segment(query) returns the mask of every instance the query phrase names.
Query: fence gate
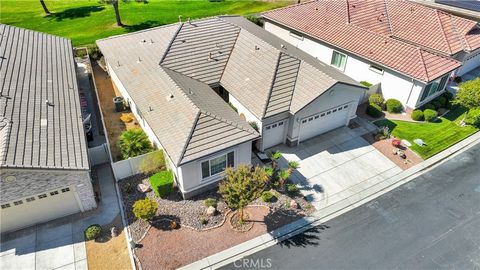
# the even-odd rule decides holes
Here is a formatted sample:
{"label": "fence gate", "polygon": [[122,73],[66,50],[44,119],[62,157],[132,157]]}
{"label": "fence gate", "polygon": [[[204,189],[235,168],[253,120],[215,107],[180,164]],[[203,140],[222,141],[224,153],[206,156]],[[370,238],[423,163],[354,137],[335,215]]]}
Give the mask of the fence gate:
{"label": "fence gate", "polygon": [[89,157],[91,166],[93,166],[110,162],[107,145],[104,142],[104,144],[94,147],[88,149]]}

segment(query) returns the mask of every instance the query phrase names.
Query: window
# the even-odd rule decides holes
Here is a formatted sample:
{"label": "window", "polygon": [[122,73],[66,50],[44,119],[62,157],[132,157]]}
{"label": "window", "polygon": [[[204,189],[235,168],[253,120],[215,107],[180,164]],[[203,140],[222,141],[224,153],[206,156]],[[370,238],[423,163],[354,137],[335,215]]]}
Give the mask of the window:
{"label": "window", "polygon": [[46,194],[42,194],[37,197],[40,199],[42,199],[47,197],[47,195]]}
{"label": "window", "polygon": [[338,110],[339,111],[343,109],[342,107],[339,107]]}
{"label": "window", "polygon": [[284,123],[285,122],[282,122],[278,123],[278,126],[282,126]]}
{"label": "window", "polygon": [[332,65],[339,69],[343,71],[345,68],[347,56],[344,54],[340,53],[336,51],[333,51],[331,62],[331,66]]}
{"label": "window", "polygon": [[344,109],[348,107],[348,105],[344,105],[343,107]]}
{"label": "window", "polygon": [[333,113],[335,113],[337,110],[338,109],[333,109]]}
{"label": "window", "polygon": [[268,126],[267,125],[266,130],[270,130],[271,128],[272,127]]}
{"label": "window", "polygon": [[307,120],[310,121],[314,120],[313,119],[313,117],[311,117]]}
{"label": "window", "polygon": [[0,208],[5,209],[10,207],[10,204],[6,203],[8,204],[4,204],[0,206],[2,207]]}
{"label": "window", "polygon": [[377,66],[371,65],[370,65],[369,69],[374,72],[378,73],[379,74],[383,74],[384,72],[385,71],[381,68]]}
{"label": "window", "polygon": [[290,31],[289,35],[290,33],[290,37],[291,36],[297,39],[302,40],[303,40],[303,36],[299,33],[298,32]]}
{"label": "window", "polygon": [[318,119],[319,117],[319,115],[317,115],[313,118]]}
{"label": "window", "polygon": [[329,111],[326,113],[327,115],[331,114],[331,111]]}
{"label": "window", "polygon": [[325,115],[325,113],[323,113],[322,112],[321,117],[324,117]]}
{"label": "window", "polygon": [[216,175],[222,172],[227,168],[225,167],[233,167],[234,165],[234,153],[233,151],[224,155],[205,161],[201,163],[202,174],[202,178],[205,178]]}
{"label": "window", "polygon": [[63,194],[64,193],[70,191],[70,189],[69,188],[65,188],[61,190]]}
{"label": "window", "polygon": [[272,128],[276,128],[277,126],[277,124],[273,124],[272,127]]}
{"label": "window", "polygon": [[14,205],[18,206],[16,205],[19,205],[23,204],[23,201],[21,200],[17,201],[16,202],[15,200]]}
{"label": "window", "polygon": [[301,121],[303,122],[301,123],[306,123],[308,121],[305,119]]}
{"label": "window", "polygon": [[51,197],[52,196],[57,195],[60,193],[57,191],[52,191],[54,192],[50,192]]}
{"label": "window", "polygon": [[31,198],[27,198],[26,201],[29,202],[35,201],[35,198],[33,197],[29,197]]}
{"label": "window", "polygon": [[430,83],[425,86],[424,90],[420,99],[420,102],[424,100],[428,97],[438,92],[443,90],[446,84],[448,79],[448,75],[446,75]]}

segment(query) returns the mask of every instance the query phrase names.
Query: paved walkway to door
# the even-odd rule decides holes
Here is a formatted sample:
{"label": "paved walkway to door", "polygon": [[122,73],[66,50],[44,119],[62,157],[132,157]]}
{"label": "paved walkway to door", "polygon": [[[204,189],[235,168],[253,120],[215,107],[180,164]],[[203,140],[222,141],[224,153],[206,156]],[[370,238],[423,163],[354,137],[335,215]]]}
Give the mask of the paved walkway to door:
{"label": "paved walkway to door", "polygon": [[319,209],[352,195],[372,185],[403,171],[386,157],[367,142],[360,136],[376,129],[360,119],[361,126],[353,129],[346,127],[340,128],[303,142],[298,146],[293,148],[283,145],[271,149],[282,151],[283,157],[279,164],[286,169],[288,161],[294,160],[300,163],[300,167],[291,178],[300,188],[302,193],[310,200],[315,207]]}

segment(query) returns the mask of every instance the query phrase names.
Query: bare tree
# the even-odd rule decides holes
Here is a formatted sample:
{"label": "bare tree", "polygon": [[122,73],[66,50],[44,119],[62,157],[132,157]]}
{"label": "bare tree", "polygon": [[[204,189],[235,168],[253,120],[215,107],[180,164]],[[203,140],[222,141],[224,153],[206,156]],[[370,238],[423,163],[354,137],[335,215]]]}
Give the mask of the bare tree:
{"label": "bare tree", "polygon": [[40,0],[40,2],[46,15],[50,15],[50,12],[47,7],[45,3],[44,4],[44,0]]}
{"label": "bare tree", "polygon": [[[118,26],[123,26],[123,23],[121,22],[121,18],[119,10],[119,1],[117,0],[100,0],[101,3],[111,4],[113,7],[115,12],[116,20]],[[127,0],[122,0],[125,2],[127,2]]]}

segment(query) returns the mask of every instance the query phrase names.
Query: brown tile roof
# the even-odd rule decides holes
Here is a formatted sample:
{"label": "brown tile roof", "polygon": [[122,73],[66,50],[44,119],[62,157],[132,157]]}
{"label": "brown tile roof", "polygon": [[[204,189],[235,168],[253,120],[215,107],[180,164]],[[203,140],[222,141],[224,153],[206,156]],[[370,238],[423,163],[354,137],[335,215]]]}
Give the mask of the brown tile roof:
{"label": "brown tile roof", "polygon": [[470,51],[480,48],[480,35],[477,29],[476,22],[458,17],[430,8],[410,2],[385,0],[381,1],[340,1],[315,1],[270,11],[263,14],[265,18],[301,32],[337,47],[425,82],[430,81],[460,66],[460,63],[449,56],[463,50]]}

